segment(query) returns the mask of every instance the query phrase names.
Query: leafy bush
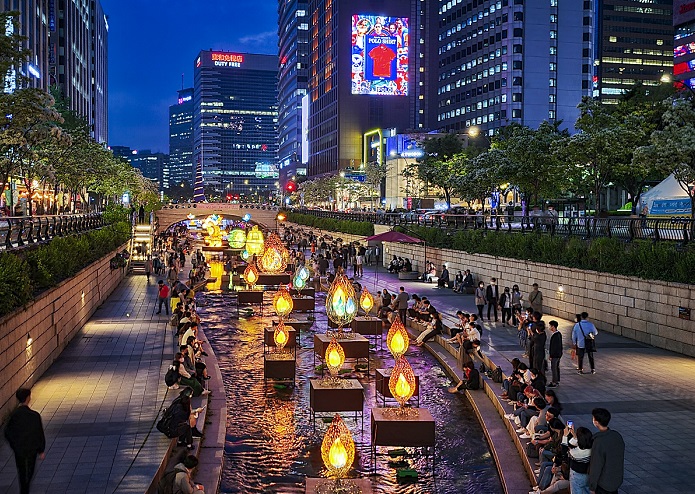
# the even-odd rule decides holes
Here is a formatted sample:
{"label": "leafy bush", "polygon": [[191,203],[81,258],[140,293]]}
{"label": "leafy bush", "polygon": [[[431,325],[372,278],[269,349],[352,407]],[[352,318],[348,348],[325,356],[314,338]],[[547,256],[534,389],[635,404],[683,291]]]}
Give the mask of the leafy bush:
{"label": "leafy bush", "polygon": [[30,274],[25,261],[18,256],[10,253],[2,253],[0,256],[0,315],[7,314],[16,308],[25,305],[31,298],[32,294]]}
{"label": "leafy bush", "polygon": [[374,234],[374,225],[368,222],[359,222],[347,220],[338,220],[330,218],[322,218],[311,215],[290,212],[288,215],[288,221],[302,225],[324,230],[362,236],[369,236]]}

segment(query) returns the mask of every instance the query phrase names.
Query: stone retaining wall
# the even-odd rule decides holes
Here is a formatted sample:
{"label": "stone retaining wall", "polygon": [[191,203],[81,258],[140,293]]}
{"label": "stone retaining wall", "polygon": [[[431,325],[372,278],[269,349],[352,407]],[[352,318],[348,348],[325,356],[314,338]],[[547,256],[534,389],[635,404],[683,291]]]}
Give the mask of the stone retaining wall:
{"label": "stone retaining wall", "polygon": [[0,319],[0,362],[3,362],[3,373],[5,377],[0,385],[0,420],[4,420],[6,416],[16,405],[14,394],[19,387],[32,386],[54,361],[75,335],[84,325],[95,311],[120,283],[126,273],[124,269],[110,270],[110,259],[119,251],[125,249],[126,245],[86,267],[73,277],[42,293],[24,309],[20,309]]}

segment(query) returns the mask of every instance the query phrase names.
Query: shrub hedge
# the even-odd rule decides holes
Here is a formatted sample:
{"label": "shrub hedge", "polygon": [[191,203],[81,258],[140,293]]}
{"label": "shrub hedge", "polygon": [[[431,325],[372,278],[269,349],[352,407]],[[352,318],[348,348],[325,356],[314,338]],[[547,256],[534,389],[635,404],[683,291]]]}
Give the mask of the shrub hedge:
{"label": "shrub hedge", "polygon": [[367,222],[359,222],[347,220],[337,220],[329,218],[322,218],[311,215],[290,212],[288,215],[288,221],[299,224],[309,226],[315,228],[329,231],[338,232],[363,236],[367,236],[374,235],[374,224]]}
{"label": "shrub hedge", "polygon": [[113,251],[126,242],[130,236],[130,228],[127,222],[119,221],[105,227],[79,235],[55,238],[48,243],[29,250],[17,252],[4,252],[0,254],[0,317],[28,303],[35,295],[74,275],[79,271],[93,262]]}
{"label": "shrub hedge", "polygon": [[424,240],[428,246],[453,249],[476,254],[485,254],[603,272],[642,278],[691,284],[695,278],[695,245],[691,244],[685,247],[669,242],[654,242],[646,240],[636,240],[629,243],[613,238],[599,238],[591,240],[585,240],[575,237],[552,236],[536,233],[520,234],[478,230],[461,230],[451,234],[439,229],[424,227],[409,227],[406,233],[412,234]]}

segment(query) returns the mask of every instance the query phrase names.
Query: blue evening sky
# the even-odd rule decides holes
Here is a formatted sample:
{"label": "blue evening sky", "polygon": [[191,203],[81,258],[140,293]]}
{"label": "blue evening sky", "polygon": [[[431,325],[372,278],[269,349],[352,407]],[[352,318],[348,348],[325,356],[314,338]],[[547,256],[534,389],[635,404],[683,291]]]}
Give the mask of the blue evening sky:
{"label": "blue evening sky", "polygon": [[175,102],[183,73],[185,87],[192,87],[194,60],[200,50],[209,48],[231,51],[272,54],[277,54],[277,0],[101,0],[109,26],[109,144],[128,146],[134,149],[148,149],[168,153],[168,107]]}

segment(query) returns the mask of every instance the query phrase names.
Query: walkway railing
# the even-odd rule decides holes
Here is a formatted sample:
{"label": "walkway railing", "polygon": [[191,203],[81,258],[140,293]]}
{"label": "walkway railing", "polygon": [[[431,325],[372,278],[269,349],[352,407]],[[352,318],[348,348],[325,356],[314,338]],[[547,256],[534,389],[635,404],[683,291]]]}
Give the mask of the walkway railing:
{"label": "walkway railing", "polygon": [[28,245],[44,242],[56,237],[80,233],[100,228],[104,225],[102,213],[91,213],[89,214],[34,216],[0,217],[0,250],[7,250],[19,248]]}
{"label": "walkway railing", "polygon": [[550,218],[546,216],[466,215],[438,213],[434,214],[398,213],[343,212],[303,209],[296,209],[295,212],[325,218],[369,222],[375,224],[394,226],[417,226],[430,227],[452,231],[471,229],[478,230],[502,231],[513,233],[537,232],[552,235],[575,236],[584,238],[607,237],[619,238],[627,241],[635,239],[649,239],[655,241],[679,241],[685,243],[692,239],[695,228],[695,220],[680,218],[638,218],[616,217],[603,218],[593,217]]}

